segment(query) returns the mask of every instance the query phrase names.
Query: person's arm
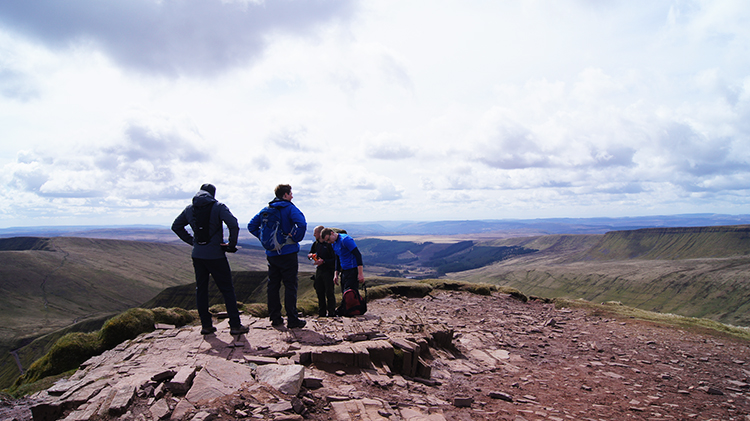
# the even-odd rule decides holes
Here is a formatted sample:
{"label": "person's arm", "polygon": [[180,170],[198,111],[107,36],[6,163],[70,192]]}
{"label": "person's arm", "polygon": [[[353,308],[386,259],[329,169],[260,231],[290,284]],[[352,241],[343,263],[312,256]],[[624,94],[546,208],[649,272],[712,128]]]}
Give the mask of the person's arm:
{"label": "person's arm", "polygon": [[194,240],[192,236],[185,228],[189,223],[185,214],[187,212],[183,211],[174,221],[171,228],[173,232],[175,232],[180,239],[186,243],[192,246],[194,242]]}
{"label": "person's arm", "polygon": [[364,281],[363,266],[363,262],[361,253],[358,249],[357,247],[350,251],[355,258],[357,263],[358,275],[358,279],[359,283],[363,283]]}
{"label": "person's arm", "polygon": [[[319,244],[318,240],[314,241],[307,256],[309,258],[308,259],[312,260],[316,255],[318,251],[319,245]],[[317,257],[313,262],[315,266],[319,266],[323,264],[324,263],[323,259],[318,256]]]}
{"label": "person's arm", "polygon": [[259,238],[260,234],[260,226],[261,220],[260,213],[258,213],[251,219],[247,226],[248,230],[251,234],[257,238]]}
{"label": "person's arm", "polygon": [[308,254],[308,258],[312,260],[313,254],[317,253],[318,246],[319,244],[317,240],[312,243],[310,250]]}
{"label": "person's arm", "polygon": [[339,281],[339,275],[341,271],[340,257],[337,254],[335,258],[334,280],[334,284],[337,285],[339,284],[338,279]]}
{"label": "person's arm", "polygon": [[291,232],[293,240],[298,243],[303,240],[306,232],[306,226],[307,228],[306,220],[303,213],[295,206],[290,206],[291,210],[291,217],[293,225],[292,232]]}
{"label": "person's arm", "polygon": [[229,237],[227,245],[229,249],[235,249],[238,241],[239,229],[238,221],[237,220],[230,211],[226,205],[222,204],[220,210],[220,217],[223,222],[227,225],[229,232]]}

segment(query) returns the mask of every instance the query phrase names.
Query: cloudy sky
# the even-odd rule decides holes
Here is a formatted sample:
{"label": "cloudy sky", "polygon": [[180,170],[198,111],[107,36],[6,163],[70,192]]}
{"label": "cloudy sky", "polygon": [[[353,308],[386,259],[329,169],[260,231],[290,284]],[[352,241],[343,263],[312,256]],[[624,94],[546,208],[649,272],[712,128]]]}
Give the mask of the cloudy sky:
{"label": "cloudy sky", "polygon": [[217,185],[217,198],[228,205],[243,225],[272,197],[275,184],[291,183],[297,205],[311,221],[443,220],[654,215],[700,212],[750,214],[750,5],[747,1],[635,0],[612,1],[274,0],[25,0],[0,3],[0,227],[85,224],[169,224],[205,181]]}

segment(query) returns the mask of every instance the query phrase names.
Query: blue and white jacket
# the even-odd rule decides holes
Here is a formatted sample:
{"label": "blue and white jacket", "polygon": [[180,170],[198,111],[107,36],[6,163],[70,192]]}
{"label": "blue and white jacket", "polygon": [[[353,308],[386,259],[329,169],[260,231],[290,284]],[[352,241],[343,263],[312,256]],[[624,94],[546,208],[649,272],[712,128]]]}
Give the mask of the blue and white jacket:
{"label": "blue and white jacket", "polygon": [[[291,237],[294,243],[284,245],[278,252],[273,250],[266,250],[267,256],[276,256],[294,253],[298,253],[300,249],[299,242],[303,240],[305,235],[307,226],[305,216],[292,202],[277,198],[269,202],[269,206],[279,208],[281,212],[281,228],[283,233]],[[263,210],[262,210],[252,218],[248,224],[248,231],[255,237],[260,238],[260,228]]]}

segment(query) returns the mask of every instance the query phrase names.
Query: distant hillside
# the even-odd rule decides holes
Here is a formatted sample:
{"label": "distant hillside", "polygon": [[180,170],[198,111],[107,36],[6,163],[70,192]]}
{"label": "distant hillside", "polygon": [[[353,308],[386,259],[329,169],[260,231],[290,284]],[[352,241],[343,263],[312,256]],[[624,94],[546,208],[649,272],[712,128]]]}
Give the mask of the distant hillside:
{"label": "distant hillside", "polygon": [[547,235],[560,234],[601,234],[616,230],[630,230],[644,228],[721,226],[743,224],[750,224],[750,215],[696,214],[682,214],[678,215],[664,215],[631,217],[555,218],[521,219],[425,221],[402,221],[322,224],[348,229],[346,230],[355,237],[372,236],[421,235],[426,236],[470,236],[474,239],[498,237]]}
{"label": "distant hillside", "polygon": [[517,246],[510,246],[498,245],[486,246],[474,241],[468,240],[437,243],[390,240],[375,238],[364,238],[357,241],[357,245],[370,272],[373,265],[392,270],[383,272],[386,276],[401,276],[415,278],[432,278],[441,276],[448,272],[453,272],[479,268],[506,259],[516,256],[535,252],[538,250]]}
{"label": "distant hillside", "polygon": [[600,242],[589,250],[585,257],[597,260],[648,259],[667,259],[671,260],[701,258],[743,256],[750,255],[750,226],[746,225],[738,226],[642,229],[631,231],[620,231],[610,232],[604,235]]}
{"label": "distant hillside", "polygon": [[550,298],[561,297],[576,299],[581,298],[594,302],[619,301],[626,305],[648,310],[711,319],[733,325],[750,326],[750,227],[746,226],[651,229],[612,232],[604,235],[582,236],[545,236],[521,239],[497,240],[486,244],[505,245],[520,245],[538,248],[540,252],[503,261],[474,270],[448,274],[453,279],[489,282],[499,285],[515,287],[527,294]]}
{"label": "distant hillside", "polygon": [[71,324],[76,320],[118,312],[137,305],[149,299],[166,287],[190,282],[192,269],[188,248],[153,243],[56,237],[58,238],[20,238],[0,239],[0,292],[0,318],[3,322],[3,338],[16,337],[47,332]]}

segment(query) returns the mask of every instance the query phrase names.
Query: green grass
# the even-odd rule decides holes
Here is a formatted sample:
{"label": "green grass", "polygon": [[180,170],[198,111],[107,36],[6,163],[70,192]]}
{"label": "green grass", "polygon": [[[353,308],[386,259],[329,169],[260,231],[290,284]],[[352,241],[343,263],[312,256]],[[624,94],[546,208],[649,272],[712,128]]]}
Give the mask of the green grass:
{"label": "green grass", "polygon": [[94,332],[88,333],[76,332],[65,335],[57,341],[46,355],[32,364],[24,375],[18,385],[35,382],[42,378],[62,373],[71,370],[77,369],[83,362],[105,350],[98,334]]}
{"label": "green grass", "polygon": [[155,322],[154,313],[150,310],[139,308],[133,308],[107,321],[99,332],[99,338],[102,350],[110,349],[127,340],[133,339],[142,333],[153,331]]}

